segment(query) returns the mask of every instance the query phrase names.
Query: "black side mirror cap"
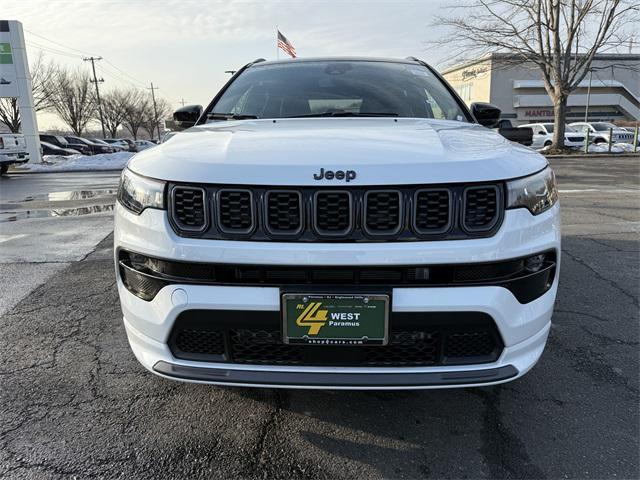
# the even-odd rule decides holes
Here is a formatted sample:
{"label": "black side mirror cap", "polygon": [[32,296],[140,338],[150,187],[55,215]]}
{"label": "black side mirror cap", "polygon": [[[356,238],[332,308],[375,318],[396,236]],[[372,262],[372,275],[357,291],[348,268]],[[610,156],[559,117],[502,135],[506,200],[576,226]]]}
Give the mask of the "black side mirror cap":
{"label": "black side mirror cap", "polygon": [[176,110],[173,114],[173,118],[175,122],[175,126],[177,130],[183,130],[194,126],[202,114],[204,108],[200,105],[187,105]]}
{"label": "black side mirror cap", "polygon": [[500,119],[501,114],[501,110],[492,104],[480,102],[475,102],[471,104],[471,110],[474,117],[478,123],[486,127],[491,128],[496,127]]}

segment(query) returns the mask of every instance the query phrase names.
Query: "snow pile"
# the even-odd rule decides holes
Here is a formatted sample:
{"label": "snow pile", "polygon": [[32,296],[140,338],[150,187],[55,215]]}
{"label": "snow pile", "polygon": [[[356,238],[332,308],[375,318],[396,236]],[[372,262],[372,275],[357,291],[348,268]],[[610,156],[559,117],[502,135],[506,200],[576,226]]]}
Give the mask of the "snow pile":
{"label": "snow pile", "polygon": [[[624,152],[628,152],[632,153],[634,151],[634,147],[632,144],[628,143],[617,143],[612,146],[612,147],[616,147],[620,149]],[[640,147],[639,150],[640,152]]]}
{"label": "snow pile", "polygon": [[35,172],[52,172],[75,171],[91,171],[122,170],[128,161],[134,154],[133,152],[118,152],[110,154],[99,154],[91,156],[77,155],[73,155],[65,157],[56,155],[48,155],[43,157],[43,163],[29,163],[21,165],[19,168]]}

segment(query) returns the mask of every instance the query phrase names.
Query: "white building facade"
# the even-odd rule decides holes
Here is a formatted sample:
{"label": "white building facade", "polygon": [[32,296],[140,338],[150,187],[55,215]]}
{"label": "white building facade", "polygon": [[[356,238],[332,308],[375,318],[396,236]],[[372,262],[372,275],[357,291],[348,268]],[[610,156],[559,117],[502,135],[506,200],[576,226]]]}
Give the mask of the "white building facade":
{"label": "white building facade", "polygon": [[[553,121],[553,105],[547,93],[538,66],[528,63],[514,64],[510,54],[494,53],[475,61],[467,62],[444,70],[442,74],[467,104],[474,102],[490,102],[502,110],[502,118],[508,119],[515,125]],[[640,54],[602,54],[596,56],[591,66],[592,70],[580,83],[578,87],[568,98],[567,123],[584,120],[588,102],[588,121],[612,121],[619,123],[637,122],[640,117]]]}

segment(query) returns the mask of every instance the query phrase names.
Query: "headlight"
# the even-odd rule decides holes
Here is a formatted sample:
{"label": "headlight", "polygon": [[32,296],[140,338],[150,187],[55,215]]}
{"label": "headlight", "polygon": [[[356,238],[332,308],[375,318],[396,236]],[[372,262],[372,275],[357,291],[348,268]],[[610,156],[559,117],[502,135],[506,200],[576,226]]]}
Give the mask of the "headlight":
{"label": "headlight", "polygon": [[134,213],[139,214],[146,208],[164,209],[165,205],[164,198],[165,182],[160,181],[147,178],[137,175],[125,168],[121,177],[117,197],[119,202],[126,208]]}
{"label": "headlight", "polygon": [[549,167],[536,174],[507,182],[508,197],[507,202],[507,208],[527,208],[532,214],[537,215],[549,209],[557,202],[558,196],[558,192],[556,184],[555,176],[551,168]]}

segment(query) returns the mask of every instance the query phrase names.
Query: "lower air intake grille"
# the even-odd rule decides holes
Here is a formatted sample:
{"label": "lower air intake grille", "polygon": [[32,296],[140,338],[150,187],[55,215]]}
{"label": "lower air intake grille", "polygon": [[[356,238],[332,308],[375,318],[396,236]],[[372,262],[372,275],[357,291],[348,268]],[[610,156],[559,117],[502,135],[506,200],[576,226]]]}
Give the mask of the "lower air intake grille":
{"label": "lower air intake grille", "polygon": [[351,193],[344,191],[321,191],[316,193],[315,198],[315,208],[314,221],[316,230],[320,235],[327,236],[343,236],[349,233],[352,228],[352,202]]}
{"label": "lower air intake grille", "polygon": [[470,187],[466,189],[464,193],[463,226],[465,230],[473,232],[491,230],[499,219],[499,214],[500,191],[495,185],[486,186]]}
{"label": "lower air intake grille", "polygon": [[388,344],[383,346],[328,346],[286,344],[283,339],[280,316],[278,312],[254,312],[189,310],[181,313],[175,321],[169,340],[169,347],[176,358],[189,360],[218,362],[234,364],[366,367],[407,367],[489,363],[498,359],[504,347],[494,322],[487,314],[472,312],[420,313],[394,313],[390,319],[390,328]]}
{"label": "lower air intake grille", "polygon": [[249,190],[226,190],[219,190],[218,199],[218,221],[220,230],[226,233],[246,234],[252,232],[254,225],[254,209],[252,192]]}
{"label": "lower air intake grille", "polygon": [[179,228],[186,231],[199,231],[204,230],[207,224],[207,219],[205,203],[205,192],[202,188],[194,187],[177,187],[172,190],[173,218]]}

